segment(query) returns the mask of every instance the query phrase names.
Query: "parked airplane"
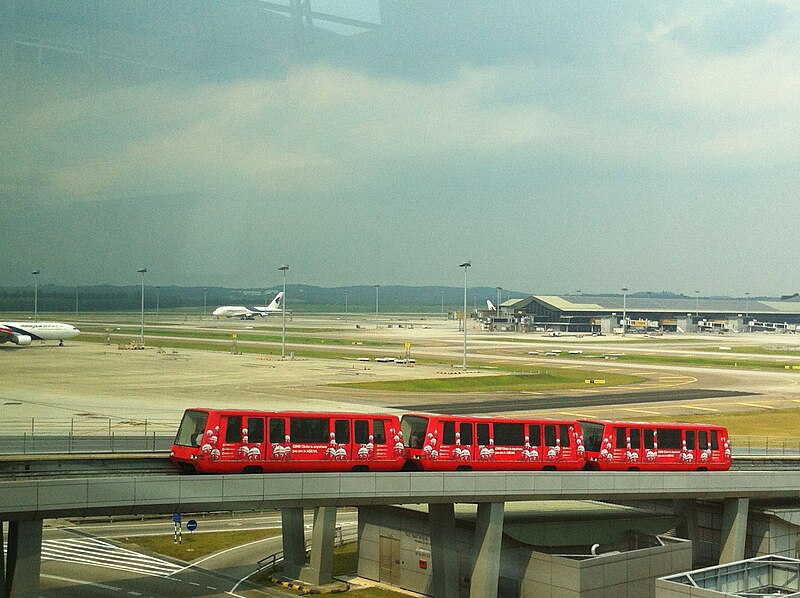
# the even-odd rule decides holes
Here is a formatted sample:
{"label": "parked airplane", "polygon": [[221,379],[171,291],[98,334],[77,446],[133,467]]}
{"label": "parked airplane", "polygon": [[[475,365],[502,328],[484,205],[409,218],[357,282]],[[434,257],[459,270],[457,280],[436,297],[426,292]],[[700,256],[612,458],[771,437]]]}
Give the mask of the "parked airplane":
{"label": "parked airplane", "polygon": [[250,306],[220,306],[211,313],[216,317],[237,318],[251,320],[257,315],[263,317],[275,312],[281,312],[284,292],[279,292],[268,306],[264,307]]}
{"label": "parked airplane", "polygon": [[60,346],[63,346],[63,341],[77,336],[81,332],[72,325],[55,322],[0,322],[0,343],[10,342],[22,346],[26,346],[31,344],[33,340],[58,340]]}

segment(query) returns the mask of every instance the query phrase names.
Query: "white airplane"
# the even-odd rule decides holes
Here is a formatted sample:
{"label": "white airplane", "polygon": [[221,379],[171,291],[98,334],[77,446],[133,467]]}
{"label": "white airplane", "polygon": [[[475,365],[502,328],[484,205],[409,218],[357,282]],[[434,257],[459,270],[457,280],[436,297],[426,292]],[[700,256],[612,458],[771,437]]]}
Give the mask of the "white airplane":
{"label": "white airplane", "polygon": [[282,307],[284,292],[279,292],[268,306],[264,307],[250,306],[220,306],[211,313],[216,317],[237,318],[251,320],[257,315],[263,317],[275,312],[280,312]]}
{"label": "white airplane", "polygon": [[26,346],[31,344],[33,340],[58,340],[60,346],[63,346],[63,341],[77,336],[81,332],[72,325],[55,322],[0,322],[0,343],[10,342],[22,346]]}

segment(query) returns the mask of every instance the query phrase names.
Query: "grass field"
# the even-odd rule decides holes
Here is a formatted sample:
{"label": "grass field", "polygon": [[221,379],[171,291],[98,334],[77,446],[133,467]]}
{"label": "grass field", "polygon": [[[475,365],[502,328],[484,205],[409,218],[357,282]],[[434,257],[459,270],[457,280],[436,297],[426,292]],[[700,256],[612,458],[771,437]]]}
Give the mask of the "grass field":
{"label": "grass field", "polygon": [[[693,356],[685,356],[665,354],[616,354],[613,360],[619,362],[646,364],[680,365],[692,367],[712,367],[734,369],[765,370],[786,370],[786,366],[800,365],[800,355],[794,360],[769,361],[747,358],[739,359]],[[567,358],[576,360],[589,359],[602,359],[606,354],[585,352],[580,354],[562,353],[558,358]]]}
{"label": "grass field", "polygon": [[479,392],[532,391],[585,387],[587,379],[595,380],[600,379],[605,380],[605,386],[629,384],[644,381],[641,377],[613,373],[605,373],[581,370],[542,370],[533,372],[513,374],[478,375],[453,376],[445,378],[432,378],[411,380],[383,381],[356,383],[338,383],[337,386],[365,389],[411,392]]}
{"label": "grass field", "polygon": [[174,544],[173,534],[150,536],[133,536],[122,539],[126,543],[134,544],[142,549],[185,561],[190,561],[223,550],[255,541],[280,536],[281,528],[270,529],[248,530],[228,532],[191,532],[183,531],[181,544]]}
{"label": "grass field", "polygon": [[659,418],[663,421],[698,422],[722,425],[726,427],[731,435],[736,436],[784,437],[797,439],[800,426],[800,408],[796,409],[777,409],[762,411],[755,411],[724,413],[706,413],[699,415],[684,415],[667,418]]}

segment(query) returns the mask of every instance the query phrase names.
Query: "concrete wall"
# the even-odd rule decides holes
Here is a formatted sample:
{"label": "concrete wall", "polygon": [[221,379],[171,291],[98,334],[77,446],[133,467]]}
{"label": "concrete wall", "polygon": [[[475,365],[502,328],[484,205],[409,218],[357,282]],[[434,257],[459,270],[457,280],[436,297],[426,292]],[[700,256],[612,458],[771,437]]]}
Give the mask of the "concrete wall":
{"label": "concrete wall", "polygon": [[[578,559],[537,552],[530,547],[505,537],[503,543],[498,595],[504,598],[655,598],[655,578],[691,569],[691,542],[665,539],[667,545],[595,557]],[[392,583],[387,556],[380,549],[390,550],[392,543],[399,548],[394,582],[401,588],[430,595],[431,582],[430,539],[428,532],[427,513],[395,507],[361,507],[359,511],[359,553],[358,574],[365,578]],[[460,597],[468,597],[471,568],[471,552],[472,522],[456,519],[456,535],[451,542],[458,555]]]}

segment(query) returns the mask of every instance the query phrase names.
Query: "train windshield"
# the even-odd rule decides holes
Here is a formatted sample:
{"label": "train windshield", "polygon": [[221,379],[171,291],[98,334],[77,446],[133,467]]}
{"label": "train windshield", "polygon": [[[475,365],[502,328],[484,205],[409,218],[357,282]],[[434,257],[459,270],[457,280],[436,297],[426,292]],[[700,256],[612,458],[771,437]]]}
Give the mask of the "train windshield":
{"label": "train windshield", "polygon": [[175,439],[175,444],[179,446],[200,447],[208,417],[208,413],[200,411],[186,411],[184,415]]}
{"label": "train windshield", "polygon": [[416,416],[403,415],[401,422],[401,429],[405,446],[414,449],[422,449],[425,438],[428,425],[428,418]]}
{"label": "train windshield", "polygon": [[604,425],[599,423],[584,421],[580,421],[581,430],[583,435],[583,442],[586,451],[594,452],[598,452],[600,451],[603,438]]}

